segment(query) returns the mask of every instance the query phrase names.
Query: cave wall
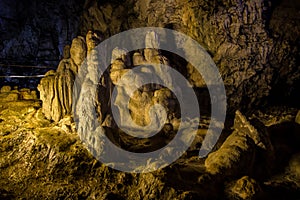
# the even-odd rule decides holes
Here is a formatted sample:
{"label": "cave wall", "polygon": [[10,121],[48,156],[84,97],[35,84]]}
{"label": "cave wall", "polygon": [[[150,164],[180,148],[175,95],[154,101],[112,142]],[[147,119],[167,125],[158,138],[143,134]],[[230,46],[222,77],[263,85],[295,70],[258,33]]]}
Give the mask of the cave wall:
{"label": "cave wall", "polygon": [[[256,0],[252,1],[228,0],[201,1],[181,0],[166,0],[162,1],[154,0],[114,0],[110,1],[88,0],[58,1],[32,0],[16,1],[0,0],[0,58],[2,63],[43,64],[56,66],[63,55],[63,47],[71,43],[72,39],[79,35],[84,36],[90,29],[102,32],[105,38],[131,28],[150,26],[156,26],[170,28],[186,34],[199,42],[211,55],[219,68],[225,83],[229,104],[232,109],[243,107],[247,108],[259,105],[270,100],[275,100],[279,103],[299,102],[297,95],[300,74],[299,69],[299,45],[300,19],[299,14],[300,4],[294,0]],[[200,77],[193,69],[188,69],[190,78],[196,85],[202,81]]]}
{"label": "cave wall", "polygon": [[25,0],[21,1],[15,0],[0,0],[0,28],[1,32],[0,37],[0,55],[1,63],[10,64],[18,63],[23,64],[48,65],[57,66],[58,62],[62,58],[64,46],[71,43],[72,39],[77,36],[78,32],[79,19],[82,11],[83,10],[84,0],[72,0],[62,1],[56,0],[52,1],[40,0]]}
{"label": "cave wall", "polygon": [[[131,28],[147,26],[156,26],[170,28],[184,33],[196,40],[211,54],[223,77],[227,93],[228,103],[232,110],[243,107],[245,109],[262,104],[270,100],[266,97],[277,99],[277,103],[286,103],[291,101],[291,95],[296,93],[300,75],[299,68],[299,18],[297,14],[299,8],[299,3],[294,4],[292,0],[279,1],[257,0],[242,1],[238,0],[212,1],[166,0],[162,1],[154,0],[139,1],[135,0],[104,2],[90,0],[81,18],[80,34],[84,35],[89,30],[100,30],[106,37]],[[200,76],[194,76],[194,82],[201,82]],[[299,99],[295,100],[295,94],[292,99],[297,103]],[[190,76],[195,72],[191,71]]]}

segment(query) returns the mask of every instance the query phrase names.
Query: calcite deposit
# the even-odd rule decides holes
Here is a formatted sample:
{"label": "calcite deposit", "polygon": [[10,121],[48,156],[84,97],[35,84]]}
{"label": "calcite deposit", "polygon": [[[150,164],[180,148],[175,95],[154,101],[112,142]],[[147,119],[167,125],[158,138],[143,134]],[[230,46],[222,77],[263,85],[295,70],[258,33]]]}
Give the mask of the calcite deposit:
{"label": "calcite deposit", "polygon": [[[0,199],[101,199],[105,200],[128,199],[300,199],[300,158],[299,57],[300,3],[295,0],[276,1],[264,0],[226,0],[222,1],[170,0],[123,0],[101,1],[92,0],[56,1],[0,0],[0,75],[6,75],[19,70],[4,67],[3,63],[31,64],[36,67],[54,65],[55,69],[47,72],[37,87],[29,81],[30,88],[17,87],[10,78],[1,78],[0,103]],[[199,149],[208,145],[204,142],[212,121],[220,127],[224,126],[211,116],[212,98],[207,87],[214,83],[204,81],[202,76],[191,63],[177,55],[160,49],[165,40],[152,30],[140,41],[135,38],[134,42],[142,42],[146,48],[131,51],[117,46],[109,52],[100,52],[97,45],[116,34],[129,29],[150,26],[172,29],[185,34],[197,41],[213,59],[225,84],[227,105],[227,115],[223,130],[217,142],[207,156],[199,157]],[[128,173],[113,168],[116,163],[101,163],[98,155],[108,155],[112,160],[118,152],[107,151],[105,144],[108,140],[119,149],[139,154],[156,151],[171,143],[182,123],[187,131],[193,120],[197,120],[196,133],[191,145],[176,161],[161,169],[147,173]],[[158,84],[139,85],[141,76],[150,76],[154,74],[171,85],[177,82],[167,68],[156,68],[152,65],[166,65],[182,74],[189,82],[197,97],[201,114],[186,123],[181,122],[181,106],[173,90]],[[133,134],[137,127],[160,128],[157,134],[151,137],[133,137],[121,128],[133,125]],[[177,146],[190,142],[189,131],[178,143],[168,148],[166,154],[177,154]],[[184,55],[203,58],[190,48],[188,43],[181,50]],[[150,159],[144,171],[155,168],[157,163]],[[105,59],[111,61],[104,71],[100,66]],[[157,104],[161,105],[154,114],[150,108]],[[174,44],[185,43],[172,37]],[[128,159],[117,164],[124,165],[132,160]],[[26,74],[34,75],[35,71],[29,69]],[[118,116],[113,115],[112,105]],[[37,73],[44,72],[37,67]],[[158,158],[164,160],[165,154]],[[119,128],[119,121],[124,126]]]}

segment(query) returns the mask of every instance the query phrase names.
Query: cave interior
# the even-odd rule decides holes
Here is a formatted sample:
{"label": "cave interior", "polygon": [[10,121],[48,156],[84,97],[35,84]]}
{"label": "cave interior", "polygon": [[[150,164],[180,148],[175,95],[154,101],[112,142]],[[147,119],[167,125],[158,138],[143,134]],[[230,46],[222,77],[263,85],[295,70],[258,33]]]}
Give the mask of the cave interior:
{"label": "cave interior", "polygon": [[[296,0],[102,0],[0,0],[0,195],[0,199],[213,199],[300,199],[300,1]],[[189,122],[180,119],[186,114],[198,109],[193,107],[187,111],[178,97],[185,92],[175,87],[176,92],[159,83],[140,84],[138,75],[148,77],[154,74],[174,86],[180,80],[171,76],[173,70],[181,74],[193,90],[199,108],[199,116],[196,116],[196,130],[186,134],[195,122],[189,118]],[[114,46],[105,50],[100,46],[118,35],[132,29],[162,27],[166,36],[152,30],[142,37],[133,34],[131,38],[117,41],[121,44],[134,43],[137,47],[141,42],[145,47],[128,51]],[[146,160],[145,166],[128,158],[117,164],[113,159],[119,155],[117,150],[106,149],[107,140],[120,149],[139,155],[158,151],[167,145],[167,151],[159,157]],[[180,48],[180,55],[162,48],[169,45],[178,45],[180,38],[173,31],[182,33],[200,45],[202,54],[187,45]],[[214,81],[208,81],[201,72],[210,74],[209,66],[216,66],[226,97],[222,99],[226,104],[213,105],[222,97],[222,91],[215,93],[219,88]],[[158,133],[150,137],[134,137],[125,130],[138,134],[135,126],[125,129],[134,123],[141,127],[159,126]],[[203,72],[186,57],[202,59]],[[181,153],[166,166],[158,167],[168,156]],[[152,107],[157,104],[162,105],[166,113],[159,111],[153,115]],[[199,151],[207,146],[209,152],[203,157],[199,156]],[[224,120],[214,116],[215,112],[225,112]],[[180,153],[177,147],[190,144],[186,151]],[[156,69],[156,65],[166,65],[172,70]],[[173,144],[182,128],[185,135]],[[133,93],[120,89],[123,83]],[[102,62],[108,64],[103,71],[99,67]],[[101,156],[108,156],[109,163],[101,160]],[[112,105],[113,99],[116,106],[117,118]],[[129,165],[134,167],[138,172],[130,171]],[[189,96],[184,97],[185,102],[190,102]],[[97,135],[95,130],[100,130],[101,134]],[[210,136],[218,137],[208,141]],[[165,119],[163,124],[157,121]],[[119,126],[122,121],[124,128]]]}

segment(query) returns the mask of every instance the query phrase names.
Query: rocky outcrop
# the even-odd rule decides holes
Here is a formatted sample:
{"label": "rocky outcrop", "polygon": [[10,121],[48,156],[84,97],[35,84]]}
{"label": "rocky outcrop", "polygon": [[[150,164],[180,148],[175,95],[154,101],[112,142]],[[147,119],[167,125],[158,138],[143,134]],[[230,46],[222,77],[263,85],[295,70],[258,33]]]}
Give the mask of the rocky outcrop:
{"label": "rocky outcrop", "polygon": [[208,172],[214,175],[237,176],[243,174],[248,174],[253,166],[255,157],[255,148],[254,143],[252,139],[248,137],[241,136],[238,131],[234,131],[225,141],[220,148],[215,152],[211,153],[205,161],[205,165]]}
{"label": "rocky outcrop", "polygon": [[165,182],[165,173],[161,171],[152,173],[138,174],[121,172],[110,168],[102,164],[92,157],[76,134],[74,125],[71,116],[67,116],[58,123],[52,123],[44,117],[41,111],[39,101],[22,101],[22,104],[12,100],[10,106],[2,107],[2,97],[0,97],[0,185],[0,199],[8,199],[21,198],[32,199],[43,199],[47,198],[56,199],[60,198],[85,199],[93,198],[98,199],[155,199],[159,197],[165,199],[183,199],[197,195],[190,191],[177,190]]}
{"label": "rocky outcrop", "polygon": [[[299,40],[299,32],[298,25],[292,32],[288,30],[292,24],[296,24],[297,18],[290,17],[288,22],[282,17],[281,6],[267,0],[243,1],[224,1],[220,2],[192,1],[163,1],[135,1],[129,0],[119,5],[107,2],[102,4],[96,1],[90,1],[82,17],[81,34],[91,29],[99,30],[107,37],[128,29],[146,26],[156,26],[170,28],[185,33],[200,43],[212,56],[220,71],[226,87],[229,108],[232,113],[236,108],[245,109],[243,108],[256,106],[262,102],[264,98],[273,95],[278,96],[272,99],[283,101],[283,93],[287,96],[295,93],[300,75],[297,69],[297,55],[299,51],[294,41]],[[198,87],[203,87],[205,83],[199,74],[189,64],[180,68],[187,68],[188,76],[193,84]],[[297,15],[291,1],[284,4],[283,8],[294,13],[289,15]],[[277,20],[286,25],[280,26],[276,25]],[[289,91],[279,88],[290,88]],[[278,5],[275,11],[271,10]],[[287,27],[283,30],[278,27]],[[288,35],[283,37],[279,35]]]}
{"label": "rocky outcrop", "polygon": [[228,199],[257,199],[261,198],[262,194],[262,190],[259,184],[253,179],[247,176],[245,176],[241,178],[228,184],[227,184],[225,193],[226,193]]}
{"label": "rocky outcrop", "polygon": [[[52,70],[46,73],[44,78],[42,78],[38,87],[40,94],[40,99],[42,100],[43,104],[42,110],[46,117],[51,120],[58,121],[66,115],[71,114],[72,105],[73,85],[79,68],[81,64],[84,60],[86,56],[86,46],[84,38],[78,37],[73,40],[70,50],[70,53],[65,52],[65,55],[70,55],[70,58],[64,58],[60,63],[56,71]],[[65,50],[68,51],[68,49]]]}
{"label": "rocky outcrop", "polygon": [[[274,150],[268,132],[264,130],[264,126],[260,126],[257,130],[246,118],[240,111],[237,111],[235,116],[234,125],[234,131],[228,137],[217,151],[211,153],[205,161],[205,165],[208,172],[215,175],[231,176],[235,177],[241,175],[241,174],[254,175],[258,176],[263,174],[265,175],[270,174],[272,170],[272,166],[274,159]],[[258,166],[263,171],[257,170],[252,171],[253,166]]]}
{"label": "rocky outcrop", "polygon": [[[53,27],[50,22],[44,24],[53,28],[39,35],[31,25],[18,26],[18,22],[13,22],[11,28],[22,29],[20,33],[10,37],[17,38],[10,40],[7,29],[1,37],[5,37],[3,55],[13,55],[16,51],[23,52],[21,56],[30,55],[32,51],[37,52],[38,58],[45,58],[45,55],[54,55],[53,51],[58,45],[59,53],[63,57],[56,71],[49,71],[39,84],[40,97],[43,102],[42,108],[33,90],[7,87],[0,88],[0,199],[22,198],[27,199],[174,199],[256,199],[284,199],[299,198],[299,109],[292,109],[282,112],[278,109],[265,108],[272,113],[258,111],[253,116],[236,111],[232,130],[225,129],[219,143],[220,147],[216,146],[214,151],[204,158],[199,158],[198,154],[210,121],[208,116],[205,124],[202,119],[194,145],[179,159],[169,166],[155,172],[142,174],[126,173],[114,170],[104,165],[91,156],[105,152],[102,136],[106,136],[117,146],[128,151],[140,153],[154,151],[169,143],[179,126],[178,105],[173,93],[169,90],[158,85],[145,85],[139,88],[131,95],[134,85],[139,82],[137,75],[159,74],[161,78],[173,83],[168,71],[158,71],[154,68],[140,68],[140,72],[132,70],[137,66],[149,63],[170,65],[186,75],[197,91],[206,84],[190,63],[180,62],[179,58],[158,50],[160,45],[155,32],[149,32],[145,40],[146,48],[131,52],[117,48],[112,53],[111,65],[102,77],[98,77],[100,72],[98,66],[103,55],[94,48],[101,40],[126,29],[144,26],[158,26],[175,29],[196,39],[211,55],[219,68],[225,83],[228,97],[229,108],[233,111],[237,108],[254,108],[263,101],[264,97],[282,97],[275,92],[278,86],[288,86],[283,95],[291,92],[299,79],[297,55],[298,27],[289,32],[283,27],[290,27],[284,20],[278,20],[275,16],[283,16],[279,9],[274,9],[269,0],[223,1],[195,1],[183,0],[168,1],[146,0],[100,1],[90,0],[85,3],[85,11],[82,17],[81,33],[87,37],[78,36],[74,39],[71,46],[67,45],[61,53],[63,42],[60,36],[70,38],[67,30],[58,28],[70,23],[62,22]],[[130,137],[117,128],[109,106],[112,89],[123,84],[127,85],[130,90],[117,89],[118,111],[126,123],[130,119],[138,125],[145,126],[165,117],[149,115],[150,107],[156,104],[164,105],[166,112],[166,123],[158,134],[152,138],[140,139]],[[33,2],[38,11],[32,22],[45,21],[43,16],[45,1]],[[36,51],[35,39],[41,37],[41,50]],[[22,40],[25,36],[33,38],[33,47]],[[72,98],[72,93],[83,94],[75,103]],[[87,129],[90,130],[82,139],[75,132],[83,132]],[[24,44],[28,52],[20,51],[19,43]],[[125,97],[131,98],[127,106],[123,105]],[[71,106],[76,107],[76,113],[71,117]],[[95,136],[96,130],[100,130],[103,135]],[[290,22],[294,8],[286,20]],[[169,154],[174,154],[173,145],[169,150]],[[29,1],[22,1],[21,8]],[[181,138],[182,142],[186,142],[189,138]],[[75,76],[79,77],[74,87]],[[63,2],[55,2],[58,7]],[[72,117],[77,120],[77,128]],[[77,9],[68,9],[67,13]],[[53,6],[53,1],[46,4]],[[131,111],[126,115],[125,109]]]}

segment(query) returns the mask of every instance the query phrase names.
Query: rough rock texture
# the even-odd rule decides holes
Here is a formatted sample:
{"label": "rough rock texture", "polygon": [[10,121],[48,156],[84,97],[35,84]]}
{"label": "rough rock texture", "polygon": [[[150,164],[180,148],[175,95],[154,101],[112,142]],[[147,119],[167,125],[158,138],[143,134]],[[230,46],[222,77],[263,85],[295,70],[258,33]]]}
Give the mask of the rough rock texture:
{"label": "rough rock texture", "polygon": [[[173,131],[178,129],[180,122],[178,112],[179,107],[171,91],[159,85],[151,84],[140,86],[135,85],[135,80],[138,85],[139,78],[145,76],[152,76],[152,72],[158,74],[160,80],[169,81],[169,85],[173,81],[168,72],[155,67],[149,68],[144,67],[134,72],[134,67],[138,65],[150,63],[159,65],[168,63],[168,59],[162,55],[156,48],[159,47],[157,36],[154,32],[149,32],[145,39],[148,48],[130,53],[123,49],[115,48],[112,52],[112,58],[110,67],[99,80],[99,66],[102,55],[99,55],[98,49],[93,49],[95,46],[93,42],[88,40],[93,38],[92,32],[88,32],[87,36],[87,41],[89,52],[85,63],[79,70],[78,74],[79,80],[76,84],[79,96],[73,102],[76,109],[74,114],[75,118],[78,123],[77,129],[79,134],[85,142],[89,145],[92,152],[98,152],[100,156],[105,151],[102,147],[104,142],[94,136],[97,130],[110,136],[113,141],[118,141],[121,146],[135,151],[142,150],[149,147],[154,149],[170,140],[174,133]],[[125,127],[138,128],[137,126],[144,126],[153,130],[161,130],[158,128],[164,126],[159,122],[165,122],[166,124],[163,129],[161,135],[157,136],[154,140],[148,139],[141,141],[135,138],[127,137],[120,129]],[[161,112],[152,114],[151,107],[157,104],[165,107],[166,111],[160,110]],[[115,117],[113,120],[110,106],[111,102],[116,106],[119,119]],[[112,102],[111,93],[115,86],[116,92],[115,101]],[[100,126],[94,123],[96,114]],[[116,128],[121,123],[123,127]],[[126,85],[126,89],[122,87]]]}
{"label": "rough rock texture", "polygon": [[[40,100],[17,100],[3,101],[4,97],[0,95],[0,188],[0,199],[42,199],[46,198],[55,199],[64,199],[68,198],[77,199],[225,199],[292,199],[299,198],[300,185],[299,178],[299,153],[294,155],[285,164],[284,170],[275,171],[269,176],[254,178],[245,171],[258,170],[258,166],[245,166],[246,170],[239,168],[245,163],[239,163],[226,169],[220,169],[222,174],[213,175],[206,166],[207,160],[213,158],[201,159],[191,151],[169,166],[162,170],[151,173],[141,174],[125,173],[114,170],[102,164],[92,157],[80,140],[75,132],[75,125],[70,115],[66,116],[58,123],[54,123],[47,120],[41,111]],[[241,150],[233,147],[230,152],[223,156],[229,160],[234,161]],[[229,142],[230,138],[239,137],[241,141],[246,141],[246,136],[240,136],[236,133],[232,133],[223,145],[230,144],[237,147],[239,143]],[[274,128],[269,134],[275,149],[285,144],[286,141],[274,142],[275,132]],[[255,145],[254,141],[251,142],[252,149],[243,148],[245,152],[251,153]],[[5,86],[1,91],[6,93],[14,91]],[[222,147],[216,151],[221,153],[226,148]],[[243,126],[250,126],[247,122]],[[241,156],[240,158],[248,159]]]}
{"label": "rough rock texture", "polygon": [[0,3],[0,28],[1,32],[0,41],[0,54],[1,62],[14,63],[18,62],[20,63],[39,64],[46,65],[44,64],[56,65],[63,55],[63,49],[65,45],[70,44],[72,39],[77,36],[77,31],[79,23],[79,19],[82,11],[83,11],[84,0],[70,1],[62,1],[56,0],[51,2],[42,0],[18,1],[2,0]]}
{"label": "rough rock texture", "polygon": [[[146,36],[145,40],[146,48],[141,52],[135,52],[132,58],[128,57],[125,51],[115,49],[112,53],[115,58],[111,66],[111,71],[110,76],[114,85],[122,84],[128,88],[130,88],[125,91],[119,88],[115,104],[118,104],[121,119],[128,119],[128,118],[124,110],[129,109],[134,122],[141,126],[149,125],[151,121],[156,120],[161,121],[158,119],[151,118],[150,113],[150,108],[155,104],[159,104],[163,106],[168,114],[167,123],[173,123],[170,121],[174,120],[176,112],[176,100],[171,91],[161,86],[154,87],[150,84],[146,85],[134,92],[131,97],[129,92],[134,91],[136,86],[133,83],[139,83],[138,78],[145,76],[150,78],[152,73],[157,74],[160,79],[171,85],[173,81],[167,70],[162,71],[158,68],[141,68],[140,71],[135,71],[129,70],[133,67],[149,63],[156,64],[168,65],[168,59],[165,57],[158,51],[159,47],[159,42],[156,33],[150,31]],[[123,102],[129,97],[131,98],[128,107]],[[117,81],[122,78],[121,83]],[[120,107],[121,104],[127,107]],[[159,126],[158,121],[155,125]],[[118,53],[121,57],[117,57]],[[128,122],[124,122],[126,125]]]}
{"label": "rough rock texture", "polygon": [[72,105],[73,85],[79,68],[81,64],[84,60],[86,56],[86,46],[84,38],[78,37],[73,40],[70,50],[70,53],[65,52],[65,54],[70,54],[70,58],[65,58],[61,60],[57,69],[56,72],[52,70],[46,73],[44,78],[43,78],[38,86],[38,89],[40,93],[40,98],[43,102],[43,106],[42,110],[46,117],[51,120],[58,121],[68,114],[71,114]]}
{"label": "rough rock texture", "polygon": [[[298,102],[296,94],[299,89],[299,33],[298,4],[291,8],[292,0],[273,2],[265,0],[228,0],[222,1],[156,0],[136,1],[138,0],[106,1],[87,0],[84,6],[85,11],[81,19],[80,35],[74,39],[71,46],[65,45],[63,37],[69,41],[77,35],[68,19],[78,19],[77,10],[82,4],[78,1],[75,9],[63,7],[74,3],[67,1],[51,2],[35,1],[19,3],[15,12],[28,15],[26,8],[37,9],[33,17],[27,20],[15,15],[11,10],[14,1],[4,1],[6,6],[0,8],[17,21],[0,17],[0,25],[4,27],[0,42],[4,47],[0,54],[13,58],[17,51],[24,60],[31,60],[33,54],[39,59],[63,57],[56,71],[49,71],[38,87],[43,106],[33,90],[12,88],[7,86],[1,88],[0,103],[0,199],[198,199],[299,199],[300,189],[299,175],[300,129],[298,122],[299,108],[279,107],[266,107],[262,110],[256,110],[256,105],[263,105],[265,97],[269,97],[281,103],[286,103],[284,97],[290,97],[287,102]],[[98,52],[93,48],[103,39],[127,29],[142,26],[158,26],[170,28],[183,32],[195,39],[210,53],[218,66],[225,83],[230,111],[240,108],[245,112],[236,112],[233,126],[229,123],[213,152],[205,158],[198,158],[199,150],[206,135],[210,119],[207,115],[201,119],[197,136],[191,148],[179,159],[167,167],[154,173],[134,174],[120,172],[103,165],[91,156],[91,150],[103,151],[101,138],[87,137],[90,146],[83,145],[75,131],[91,128],[88,134],[93,137],[93,130],[102,129],[112,142],[126,150],[134,152],[152,151],[166,145],[174,136],[179,124],[176,114],[176,101],[170,91],[159,86],[144,86],[134,93],[129,104],[132,119],[139,125],[147,125],[151,121],[147,111],[155,102],[164,105],[171,114],[161,132],[156,137],[139,140],[128,136],[115,127],[114,120],[108,107],[112,87],[117,86],[122,76],[131,71],[133,66],[148,62],[170,65],[184,74],[198,90],[206,85],[201,77],[189,63],[181,62],[179,58],[157,50],[159,43],[154,32],[149,33],[145,39],[147,48],[131,52],[116,48],[112,53],[112,62],[109,69],[98,81]],[[78,102],[73,102],[71,96],[74,78],[78,71],[78,84],[82,86],[74,91],[84,94]],[[76,104],[80,121],[76,128],[71,113],[71,105]],[[130,86],[137,82],[133,73],[124,77],[126,83]],[[95,108],[100,126],[95,126],[91,119],[91,110]],[[157,72],[167,80],[172,81],[167,72]],[[119,102],[128,94],[119,90]],[[47,13],[51,13],[55,22],[47,21]],[[40,22],[47,28],[35,29]],[[65,20],[58,20],[64,14],[68,16]],[[23,39],[28,37],[33,40],[29,43]],[[141,73],[152,73],[143,69]],[[228,114],[229,122],[234,118]],[[125,108],[119,107],[120,113]],[[24,45],[27,51],[22,51]]]}
{"label": "rough rock texture", "polygon": [[[235,108],[245,108],[257,105],[263,101],[265,96],[274,95],[279,95],[278,103],[294,100],[283,98],[296,93],[299,80],[299,62],[297,58],[299,54],[297,43],[299,36],[297,10],[300,4],[294,5],[292,0],[281,4],[265,0],[245,1],[180,1],[158,1],[154,0],[144,1],[128,0],[121,4],[103,3],[92,1],[88,4],[82,18],[81,33],[85,34],[90,29],[98,30],[104,33],[105,37],[115,34],[127,29],[145,26],[157,26],[171,28],[187,34],[196,40],[211,54],[219,69],[225,84],[229,104],[233,112]],[[191,67],[187,66],[191,81],[197,86],[203,86],[200,76],[195,74]],[[283,12],[291,12],[283,18]],[[284,24],[288,20],[287,25],[282,26],[278,24]],[[294,23],[296,28],[291,28]]]}
{"label": "rough rock texture", "polygon": [[[190,190],[183,188],[168,178],[166,172],[161,170],[154,173],[139,174],[119,172],[108,167],[100,163],[94,158],[91,155],[79,139],[75,131],[75,125],[72,120],[71,116],[66,116],[58,123],[52,123],[42,114],[41,109],[40,102],[36,100],[28,101],[12,101],[3,103],[1,95],[0,98],[0,170],[0,199],[14,199],[18,198],[33,199],[67,199],[65,198],[77,199],[155,199],[159,198],[164,199],[187,199],[185,198],[215,197],[216,192],[206,193],[207,183],[213,183],[211,179],[203,180],[203,184],[198,184],[197,188]],[[185,167],[184,173],[190,175],[194,172],[201,173],[201,165],[197,166],[194,162],[194,167],[191,168]],[[170,168],[172,176],[177,179],[180,175],[174,166],[174,169]],[[185,180],[188,186],[192,184],[192,180]],[[215,191],[214,187],[209,190]]]}
{"label": "rough rock texture", "polygon": [[276,153],[273,146],[269,132],[265,126],[256,117],[255,120],[248,121],[244,115],[242,115],[240,111],[237,111],[235,116],[234,125],[234,131],[227,138],[218,150],[210,154],[205,161],[205,165],[209,173],[221,176],[231,176],[236,177],[241,174],[251,175],[257,178],[260,178],[268,176],[273,173]]}
{"label": "rough rock texture", "polygon": [[253,179],[247,176],[245,176],[240,179],[232,182],[228,184],[226,190],[228,200],[229,199],[259,199],[260,195],[261,197],[262,190],[259,184]]}
{"label": "rough rock texture", "polygon": [[3,86],[0,91],[0,97],[2,102],[16,101],[21,100],[37,100],[37,94],[35,90],[31,90],[27,88],[23,88],[19,90],[18,89],[16,86],[13,90],[10,86]]}
{"label": "rough rock texture", "polygon": [[[77,28],[80,20],[80,35],[85,36],[89,30],[100,31],[105,39],[126,29],[145,26],[157,26],[171,28],[187,34],[196,40],[211,54],[220,70],[225,83],[228,97],[228,102],[233,111],[237,108],[256,106],[264,101],[266,97],[272,95],[270,99],[278,103],[299,101],[296,90],[299,90],[299,33],[299,4],[296,0],[278,1],[259,0],[251,1],[228,0],[224,1],[193,1],[181,0],[160,2],[156,0],[139,1],[135,0],[113,1],[99,1],[93,0],[85,1],[81,0],[69,2],[61,1],[12,1],[2,0],[1,5],[1,51],[0,55],[6,59],[11,59],[38,64],[49,63],[53,60],[58,63],[59,58],[63,57],[63,49],[65,45],[70,44],[72,39],[77,36]],[[196,73],[190,65],[180,67],[187,69],[189,78],[194,85],[199,87],[205,85],[200,75]]]}
{"label": "rough rock texture", "polygon": [[[217,151],[210,153],[205,161],[205,165],[208,172],[214,175],[225,176],[233,176],[235,177],[241,174],[250,174],[253,166],[254,166],[255,154],[255,145],[254,138],[250,136],[251,132],[248,127],[244,130],[236,127],[232,134],[226,139],[222,145]],[[239,123],[240,126],[247,126],[248,121],[243,121],[241,122],[236,119],[242,115],[238,112],[236,117],[235,124]]]}

